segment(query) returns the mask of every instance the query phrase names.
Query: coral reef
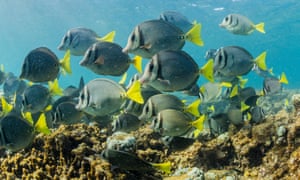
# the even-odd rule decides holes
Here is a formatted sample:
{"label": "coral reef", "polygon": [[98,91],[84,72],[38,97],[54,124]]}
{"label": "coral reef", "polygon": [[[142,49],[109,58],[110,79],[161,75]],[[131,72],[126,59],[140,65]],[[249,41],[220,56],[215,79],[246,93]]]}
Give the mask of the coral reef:
{"label": "coral reef", "polygon": [[[136,131],[131,132],[129,137],[135,138],[135,148],[132,149],[134,154],[147,162],[156,163],[166,162],[170,161],[172,165],[172,174],[166,174],[159,170],[152,172],[143,173],[132,171],[126,171],[113,166],[101,157],[101,153],[107,146],[107,140],[111,135],[111,130],[94,125],[79,124],[69,125],[62,125],[56,129],[49,135],[38,134],[31,145],[21,151],[14,153],[7,152],[3,149],[0,150],[0,163],[1,179],[88,179],[164,179],[168,180],[177,179],[240,179],[244,178],[261,179],[300,179],[300,118],[296,111],[297,107],[292,113],[283,108],[275,114],[270,114],[261,124],[247,124],[242,127],[237,127],[230,124],[229,131],[213,138],[200,138],[191,142],[185,147],[175,148],[176,144],[171,147],[166,145],[161,138],[161,136],[145,125]],[[299,102],[291,102],[296,105]],[[178,139],[184,142],[184,139]]]}

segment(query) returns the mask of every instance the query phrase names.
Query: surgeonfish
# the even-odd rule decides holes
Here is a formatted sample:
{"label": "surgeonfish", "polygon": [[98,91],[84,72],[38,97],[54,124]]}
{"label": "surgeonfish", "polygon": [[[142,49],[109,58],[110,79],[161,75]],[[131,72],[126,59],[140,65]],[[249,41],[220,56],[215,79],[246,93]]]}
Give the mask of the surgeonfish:
{"label": "surgeonfish", "polygon": [[177,11],[165,11],[161,13],[159,19],[166,21],[174,25],[180,29],[185,33],[189,31],[193,26],[194,24],[189,21],[184,15]]}
{"label": "surgeonfish", "polygon": [[142,122],[137,116],[130,113],[124,112],[115,117],[112,123],[112,131],[114,132],[118,131],[125,132],[129,132],[137,130],[142,124]]}
{"label": "surgeonfish", "polygon": [[263,94],[266,95],[270,94],[274,94],[278,93],[282,91],[282,84],[285,83],[283,84],[288,84],[288,81],[286,77],[285,73],[282,73],[280,77],[281,78],[274,77],[270,77],[264,78],[263,85]]}
{"label": "surgeonfish", "polygon": [[136,57],[133,59],[130,58],[128,54],[122,52],[122,47],[117,44],[112,42],[107,42],[101,41],[96,43],[95,43],[88,48],[82,60],[81,59],[80,65],[87,68],[91,70],[95,73],[101,75],[106,75],[119,76],[125,73],[128,69],[131,63],[132,64],[133,64],[140,73],[141,71],[142,67],[141,61],[141,57]]}
{"label": "surgeonfish", "polygon": [[152,123],[152,127],[155,131],[160,133],[163,136],[182,136],[186,134],[191,128],[195,128],[201,131],[203,130],[203,124],[206,118],[205,115],[200,116],[197,120],[193,121],[191,116],[181,111],[173,109],[166,109],[159,112],[156,118],[153,119]]}
{"label": "surgeonfish", "polygon": [[26,57],[22,66],[22,69],[20,77],[21,79],[23,78],[33,82],[45,82],[52,81],[57,78],[61,68],[59,67],[63,67],[62,68],[63,73],[64,71],[70,74],[71,73],[70,60],[70,54],[68,53],[67,52],[63,59],[59,61],[57,57],[51,50],[46,47],[39,47],[29,52],[29,53]]}
{"label": "surgeonfish", "polygon": [[170,173],[171,166],[171,162],[161,163],[151,163],[139,158],[135,155],[128,152],[111,149],[105,149],[101,154],[101,156],[114,166],[116,166],[122,169],[129,171],[148,172],[154,171],[156,170],[160,170],[166,173]]}
{"label": "surgeonfish", "polygon": [[71,55],[78,56],[83,56],[88,48],[93,44],[99,41],[106,41],[111,42],[114,40],[115,32],[114,30],[103,37],[98,36],[97,33],[90,29],[82,27],[76,27],[78,28],[73,28],[67,31],[67,32],[63,37],[59,46],[58,45],[58,50],[64,51],[68,51],[69,50]]}
{"label": "surgeonfish", "polygon": [[172,24],[163,20],[150,20],[141,23],[136,26],[129,36],[127,44],[123,50],[123,52],[128,53],[132,53],[140,56],[144,58],[151,58],[155,54],[162,50],[180,50],[184,45],[186,39],[200,46],[203,46],[203,42],[200,35],[201,28],[201,24],[196,24],[186,33]]}
{"label": "surgeonfish", "polygon": [[233,77],[245,75],[249,73],[255,64],[257,64],[257,65],[260,69],[265,70],[267,69],[265,61],[266,53],[266,52],[261,53],[258,57],[254,59],[250,53],[245,49],[241,47],[237,46],[228,46],[224,47],[221,47],[216,53],[216,55],[214,59],[214,70],[215,74],[217,72],[227,77]]}
{"label": "surgeonfish", "polygon": [[224,28],[230,32],[234,34],[244,35],[248,35],[252,33],[255,29],[256,30],[262,33],[265,33],[264,27],[264,23],[262,22],[256,25],[250,20],[246,17],[242,15],[238,14],[228,14],[219,25],[220,27]]}

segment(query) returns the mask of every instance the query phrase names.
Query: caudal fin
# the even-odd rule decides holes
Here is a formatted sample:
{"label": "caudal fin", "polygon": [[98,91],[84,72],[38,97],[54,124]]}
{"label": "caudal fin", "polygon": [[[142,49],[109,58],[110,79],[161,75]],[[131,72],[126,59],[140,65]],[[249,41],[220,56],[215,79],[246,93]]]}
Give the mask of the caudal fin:
{"label": "caudal fin", "polygon": [[203,40],[201,38],[201,24],[199,23],[195,24],[194,25],[185,35],[186,39],[199,46],[203,46],[204,44]]}
{"label": "caudal fin", "polygon": [[73,73],[72,72],[70,62],[70,57],[71,55],[70,50],[67,50],[63,58],[63,59],[60,60],[60,64],[64,71],[68,73],[69,74]]}
{"label": "caudal fin", "polygon": [[171,173],[171,162],[167,162],[163,163],[151,163],[151,164],[153,167],[166,173],[169,174]]}
{"label": "caudal fin", "polygon": [[263,33],[265,33],[264,27],[264,23],[262,22],[260,23],[256,25],[255,24],[255,29],[260,32]]}
{"label": "caudal fin", "polygon": [[207,79],[211,82],[214,82],[213,71],[213,59],[209,59],[211,60],[208,60],[206,64],[199,70],[200,75],[201,74]]}
{"label": "caudal fin", "polygon": [[136,56],[134,57],[132,62],[134,66],[140,74],[142,71],[142,57],[140,56]]}
{"label": "caudal fin", "polygon": [[266,51],[265,51],[262,53],[257,57],[256,56],[255,62],[260,69],[266,71],[267,70],[266,61],[265,62],[266,56]]}
{"label": "caudal fin", "polygon": [[39,132],[46,134],[50,134],[50,131],[47,125],[46,118],[45,114],[43,113],[42,113],[39,118],[36,124],[35,125],[35,129]]}
{"label": "caudal fin", "polygon": [[126,94],[128,98],[140,104],[143,104],[144,102],[144,100],[141,93],[141,83],[137,80],[138,81],[134,81],[130,88],[128,90]]}
{"label": "caudal fin", "polygon": [[115,35],[116,31],[112,31],[110,32],[103,37],[99,38],[97,38],[98,41],[102,41],[113,42],[114,40]]}

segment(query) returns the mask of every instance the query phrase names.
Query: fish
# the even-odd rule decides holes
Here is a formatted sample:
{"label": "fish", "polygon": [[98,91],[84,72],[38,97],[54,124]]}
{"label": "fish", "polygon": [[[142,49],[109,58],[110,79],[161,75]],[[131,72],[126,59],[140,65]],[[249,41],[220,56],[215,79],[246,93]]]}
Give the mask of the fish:
{"label": "fish", "polygon": [[[76,109],[83,111],[93,116],[104,116],[109,115],[119,110],[121,106],[124,102],[126,98],[133,97],[129,94],[132,92],[126,92],[124,88],[120,85],[114,81],[106,78],[97,78],[88,82],[83,88],[80,92],[78,104],[76,105]],[[141,102],[138,100],[139,104],[144,102]],[[138,97],[141,99],[143,98]],[[135,98],[132,99],[135,100]]]}
{"label": "fish", "polygon": [[116,116],[112,123],[112,131],[114,132],[118,131],[125,132],[129,132],[137,130],[142,124],[142,122],[137,116],[130,113],[124,112]]}
{"label": "fish", "polygon": [[22,111],[24,112],[28,112],[35,113],[43,111],[49,104],[50,106],[52,96],[55,95],[60,94],[62,90],[59,87],[57,79],[56,80],[53,84],[49,83],[49,87],[45,87],[45,86],[39,84],[35,84],[31,86],[28,86],[24,91],[22,98]]}
{"label": "fish", "polygon": [[142,71],[142,61],[141,63],[142,58],[140,57],[136,57],[133,59],[130,58],[128,54],[122,52],[122,47],[119,45],[115,43],[111,42],[107,42],[101,41],[102,42],[97,42],[90,46],[87,50],[83,58],[80,62],[79,64],[82,66],[87,68],[91,70],[95,73],[100,75],[104,75],[119,76],[125,73],[128,69],[131,63],[132,64],[133,64],[136,69],[140,72]]}
{"label": "fish", "polygon": [[219,48],[216,54],[214,61],[214,72],[217,72],[226,77],[231,77],[242,76],[248,74],[252,69],[255,63],[256,64],[260,69],[265,70],[267,69],[265,60],[266,56],[266,51],[265,51],[259,55],[259,56],[254,59],[250,53],[245,49],[239,46],[225,46],[227,47],[223,47]]}
{"label": "fish", "polygon": [[12,152],[16,152],[27,147],[32,141],[36,133],[37,132],[41,132],[45,134],[49,134],[50,132],[46,124],[46,120],[44,115],[42,114],[36,124],[34,125],[27,120],[22,117],[12,113],[13,114],[9,114],[1,119],[0,120],[0,147],[3,147]]}
{"label": "fish", "polygon": [[[143,74],[139,80],[141,84],[147,84],[159,90],[164,92],[168,92],[188,90],[195,85],[198,79],[200,74],[203,74],[206,78],[210,79],[212,76],[212,71],[213,67],[210,61],[199,70],[199,68],[197,64],[191,56],[187,53],[183,51],[179,50],[163,50],[153,56],[150,62],[148,62],[143,73]],[[206,65],[210,64],[210,66]]]}
{"label": "fish", "polygon": [[57,105],[54,112],[54,123],[57,124],[72,124],[79,123],[82,119],[84,115],[84,113],[83,112],[76,109],[76,103],[71,101],[65,101],[67,102],[63,102]]}
{"label": "fish", "polygon": [[232,107],[228,109],[227,116],[230,122],[235,125],[242,125],[243,123],[243,113],[241,109],[239,108]]}
{"label": "fish", "polygon": [[137,25],[131,33],[128,38],[128,42],[123,50],[124,53],[131,53],[140,56],[144,58],[151,58],[155,54],[162,50],[167,50],[165,49],[174,50],[180,50],[184,45],[186,39],[200,46],[205,45],[201,39],[200,30],[201,32],[201,24],[195,24],[192,29],[185,33],[183,31],[172,24],[163,20],[150,20],[141,23]]}
{"label": "fish", "polygon": [[20,79],[12,73],[8,73],[6,79],[3,84],[3,88],[4,96],[7,98],[11,98],[16,94],[22,94],[27,86],[26,82],[24,80]]}
{"label": "fish", "polygon": [[262,107],[258,106],[254,106],[250,108],[249,111],[249,112],[251,116],[250,121],[254,123],[258,123],[262,122],[265,118],[266,117],[266,113],[264,109]]}
{"label": "fish", "polygon": [[65,51],[69,50],[71,55],[78,56],[83,56],[88,48],[93,44],[99,41],[104,41],[113,42],[115,34],[115,30],[109,33],[103,37],[98,36],[97,33],[90,29],[82,27],[77,27],[75,28],[69,29],[63,37],[61,41],[59,46],[57,48],[58,50]]}
{"label": "fish", "polygon": [[240,14],[230,14],[226,16],[219,25],[220,27],[224,28],[230,32],[234,34],[243,35],[247,35],[251,34],[254,30],[256,30],[262,33],[265,33],[264,27],[264,23],[262,22],[256,25],[248,18],[247,17]]}
{"label": "fish", "polygon": [[207,120],[210,131],[213,135],[219,135],[227,131],[229,127],[230,121],[228,117],[227,113],[215,113],[209,117],[208,120]]}
{"label": "fish", "polygon": [[199,92],[199,96],[202,102],[208,102],[214,100],[220,99],[222,94],[222,87],[231,87],[232,85],[231,83],[225,82],[220,83],[218,82],[207,82],[200,87]]}
{"label": "fish", "polygon": [[76,87],[72,85],[67,86],[63,91],[63,95],[65,96],[78,97],[79,95],[79,93],[84,86],[85,85],[83,77],[81,76],[78,87]]}
{"label": "fish", "polygon": [[155,131],[159,133],[163,136],[182,136],[186,134],[191,128],[195,128],[202,132],[203,128],[203,125],[206,118],[206,116],[205,115],[201,115],[197,120],[193,121],[191,116],[181,111],[173,109],[166,109],[159,112],[156,118],[153,119],[151,126],[154,130]]}
{"label": "fish", "polygon": [[274,77],[272,77],[264,78],[263,85],[263,94],[266,95],[274,94],[278,93],[282,91],[282,84],[288,84],[288,81],[286,77],[285,73],[282,73],[280,78]]}
{"label": "fish", "polygon": [[62,60],[58,60],[57,56],[48,48],[46,47],[39,47],[29,52],[27,56],[25,58],[22,67],[21,73],[19,77],[19,78],[24,79],[26,79],[32,82],[46,82],[55,80],[58,76],[61,69],[63,70],[61,71],[71,74],[70,59],[70,55],[71,54],[67,53],[66,54]]}
{"label": "fish", "polygon": [[171,172],[171,164],[170,162],[160,163],[151,163],[144,160],[131,153],[126,152],[124,151],[120,151],[112,149],[106,149],[102,151],[101,156],[102,158],[106,160],[114,166],[116,166],[121,169],[123,169],[129,171],[148,172],[154,171],[156,170],[160,170],[168,174]]}
{"label": "fish", "polygon": [[214,59],[216,55],[217,49],[210,49],[206,51],[204,58],[207,60]]}
{"label": "fish", "polygon": [[177,11],[165,11],[161,13],[159,17],[160,20],[163,20],[170,23],[174,25],[180,29],[185,33],[189,31],[193,26],[194,24],[189,21],[184,15]]}

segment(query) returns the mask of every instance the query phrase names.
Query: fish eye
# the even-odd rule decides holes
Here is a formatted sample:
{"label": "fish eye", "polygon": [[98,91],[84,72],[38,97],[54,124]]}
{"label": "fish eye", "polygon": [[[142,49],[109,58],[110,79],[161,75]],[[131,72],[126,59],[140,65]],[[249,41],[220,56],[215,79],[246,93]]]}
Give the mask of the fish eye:
{"label": "fish eye", "polygon": [[84,97],[84,93],[81,93],[80,95],[80,99],[82,99],[83,100],[85,96]]}
{"label": "fish eye", "polygon": [[152,72],[154,67],[153,63],[150,63],[149,66],[149,71]]}
{"label": "fish eye", "polygon": [[135,41],[135,34],[133,33],[131,37],[131,41]]}
{"label": "fish eye", "polygon": [[225,18],[226,23],[229,19],[229,17],[227,15]]}
{"label": "fish eye", "polygon": [[219,55],[217,60],[219,64],[221,64],[222,58],[222,57],[223,56]]}

